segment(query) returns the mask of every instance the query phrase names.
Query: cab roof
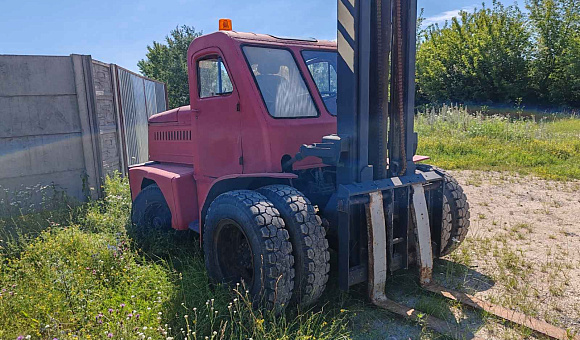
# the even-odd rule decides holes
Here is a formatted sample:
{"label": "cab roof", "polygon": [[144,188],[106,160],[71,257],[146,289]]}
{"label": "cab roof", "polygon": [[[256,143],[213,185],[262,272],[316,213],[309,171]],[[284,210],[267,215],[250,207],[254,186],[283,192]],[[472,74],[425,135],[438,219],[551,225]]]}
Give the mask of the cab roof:
{"label": "cab roof", "polygon": [[198,38],[194,39],[194,43],[198,40],[212,40],[224,35],[233,40],[235,40],[241,43],[261,43],[282,45],[314,47],[330,49],[337,49],[337,44],[335,41],[319,40],[311,38],[302,39],[298,38],[277,37],[272,35],[264,34],[259,34],[248,32],[226,31],[220,31],[205,35]]}

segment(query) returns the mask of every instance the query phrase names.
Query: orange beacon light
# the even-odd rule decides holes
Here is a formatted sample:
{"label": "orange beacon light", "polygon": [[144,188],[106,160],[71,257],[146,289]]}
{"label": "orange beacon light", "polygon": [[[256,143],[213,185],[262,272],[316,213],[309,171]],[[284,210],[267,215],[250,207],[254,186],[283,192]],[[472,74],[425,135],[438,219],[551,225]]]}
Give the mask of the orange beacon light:
{"label": "orange beacon light", "polygon": [[219,30],[222,31],[232,31],[232,23],[231,19],[219,19]]}

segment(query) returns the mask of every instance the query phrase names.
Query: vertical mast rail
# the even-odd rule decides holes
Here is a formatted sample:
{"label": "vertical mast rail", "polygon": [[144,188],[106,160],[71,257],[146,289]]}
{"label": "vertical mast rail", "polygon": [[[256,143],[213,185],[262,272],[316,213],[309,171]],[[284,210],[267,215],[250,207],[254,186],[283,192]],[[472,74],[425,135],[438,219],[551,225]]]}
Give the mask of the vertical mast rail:
{"label": "vertical mast rail", "polygon": [[414,131],[415,74],[416,46],[417,0],[393,0],[393,40],[391,58],[392,62],[391,75],[391,95],[390,120],[388,144],[389,163],[389,177],[411,175],[415,173],[415,167],[413,159],[417,146],[417,136]]}

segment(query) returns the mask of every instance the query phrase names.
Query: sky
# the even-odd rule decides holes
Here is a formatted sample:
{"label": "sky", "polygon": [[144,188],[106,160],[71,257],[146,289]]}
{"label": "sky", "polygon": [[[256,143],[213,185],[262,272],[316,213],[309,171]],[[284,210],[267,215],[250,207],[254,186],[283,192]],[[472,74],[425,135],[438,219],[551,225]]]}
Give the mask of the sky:
{"label": "sky", "polygon": [[[147,45],[151,45],[153,41],[163,41],[166,35],[178,25],[189,25],[204,33],[210,33],[217,30],[219,18],[232,18],[234,30],[294,37],[312,37],[331,40],[336,38],[336,0],[91,0],[0,0],[0,54],[67,55],[74,53],[92,55],[93,59],[116,64],[137,72],[137,62],[145,57]],[[418,7],[424,9],[425,24],[442,23],[457,14],[459,10],[481,7],[481,0],[418,0]]]}

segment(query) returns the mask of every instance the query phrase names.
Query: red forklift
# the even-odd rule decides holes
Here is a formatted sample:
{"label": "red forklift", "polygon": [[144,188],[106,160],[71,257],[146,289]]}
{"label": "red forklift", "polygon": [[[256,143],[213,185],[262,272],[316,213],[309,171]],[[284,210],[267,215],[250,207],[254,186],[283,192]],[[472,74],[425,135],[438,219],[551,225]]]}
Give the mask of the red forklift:
{"label": "red forklift", "polygon": [[[197,38],[191,43],[187,54],[190,105],[157,114],[149,119],[149,162],[131,167],[129,177],[133,202],[132,221],[137,228],[192,230],[200,234],[208,274],[215,282],[244,283],[256,302],[269,308],[279,309],[291,304],[310,305],[320,297],[326,286],[330,269],[330,248],[336,251],[338,259],[338,279],[341,290],[367,281],[371,302],[398,314],[419,319],[420,312],[389,300],[385,294],[387,274],[414,266],[419,267],[419,279],[424,288],[559,338],[564,338],[565,331],[467,295],[440,287],[431,281],[433,258],[449,254],[465,239],[469,226],[469,205],[460,184],[442,170],[419,162],[429,158],[416,155],[418,137],[414,130],[415,72],[417,0],[339,0],[337,42],[290,38],[233,31],[230,19],[220,20],[220,31]],[[427,317],[424,321],[437,331],[458,338],[466,338],[466,332],[435,318]]]}

